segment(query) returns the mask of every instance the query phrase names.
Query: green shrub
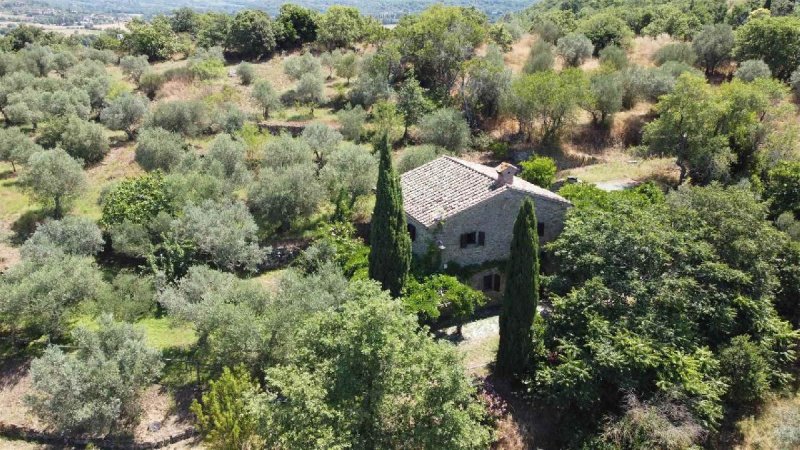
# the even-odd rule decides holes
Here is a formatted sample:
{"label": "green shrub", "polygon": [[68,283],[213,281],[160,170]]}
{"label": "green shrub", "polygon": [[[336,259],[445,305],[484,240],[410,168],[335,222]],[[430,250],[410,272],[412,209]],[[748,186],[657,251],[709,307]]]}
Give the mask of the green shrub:
{"label": "green shrub", "polygon": [[126,221],[137,224],[146,224],[160,212],[173,213],[172,199],[167,192],[167,185],[162,174],[158,172],[145,175],[121,181],[109,187],[101,196],[100,200],[102,211],[100,222],[102,226],[106,227]]}
{"label": "green shrub", "polygon": [[543,40],[537,40],[530,49],[530,52],[523,69],[525,73],[533,73],[552,69],[555,62],[555,57],[554,55],[555,47]]}
{"label": "green shrub", "polygon": [[147,71],[140,76],[139,83],[139,89],[151,100],[153,100],[158,92],[166,81],[164,75],[151,71]]}
{"label": "green shrub", "polygon": [[628,66],[629,62],[625,50],[618,46],[614,45],[611,45],[606,47],[599,52],[599,58],[601,65],[605,65],[613,68],[617,70],[621,70]]}
{"label": "green shrub", "polygon": [[225,75],[225,67],[223,61],[215,58],[208,58],[190,62],[189,66],[189,70],[191,73],[193,78],[204,81],[221,78]]}
{"label": "green shrub", "polygon": [[657,50],[654,55],[654,61],[656,65],[660,66],[669,61],[674,61],[691,66],[696,62],[697,56],[694,49],[691,44],[682,42],[666,44]]}
{"label": "green shrub", "polygon": [[522,170],[519,176],[529,182],[546,189],[550,187],[555,180],[555,176],[557,169],[555,162],[552,158],[541,156],[533,156],[528,160],[521,163]]}
{"label": "green shrub", "polygon": [[112,314],[115,319],[132,323],[151,316],[156,312],[157,306],[155,299],[156,290],[153,276],[140,276],[128,271],[123,271],[116,275],[111,283],[105,286],[98,295],[96,306],[99,313]]}
{"label": "green shrub", "polygon": [[236,72],[242,84],[243,85],[248,86],[252,84],[256,77],[256,73],[255,68],[252,64],[245,62],[241,62],[237,68]]}
{"label": "green shrub", "polygon": [[192,404],[190,409],[196,418],[198,426],[206,444],[215,449],[241,449],[258,447],[260,440],[256,433],[257,419],[249,407],[251,397],[259,392],[258,384],[253,381],[243,366],[239,366],[232,371],[226,367],[218,379],[210,382],[208,392],[203,395],[201,403],[196,400]]}

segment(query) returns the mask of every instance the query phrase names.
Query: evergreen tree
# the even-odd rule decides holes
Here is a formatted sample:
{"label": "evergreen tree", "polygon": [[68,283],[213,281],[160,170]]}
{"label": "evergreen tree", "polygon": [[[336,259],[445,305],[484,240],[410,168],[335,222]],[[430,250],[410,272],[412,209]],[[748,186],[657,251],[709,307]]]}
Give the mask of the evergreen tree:
{"label": "evergreen tree", "polygon": [[405,284],[409,271],[411,259],[411,242],[407,230],[399,178],[392,166],[388,135],[384,135],[379,141],[377,150],[380,155],[379,171],[375,206],[372,219],[370,240],[371,248],[369,259],[369,276],[378,282],[395,297],[399,296]]}
{"label": "evergreen tree", "polygon": [[499,323],[500,329],[500,342],[497,356],[496,369],[499,374],[508,376],[523,373],[528,366],[531,357],[533,333],[532,329],[539,298],[539,270],[537,222],[534,205],[530,199],[526,199],[520,209],[514,227],[510,257],[508,264],[506,284]]}

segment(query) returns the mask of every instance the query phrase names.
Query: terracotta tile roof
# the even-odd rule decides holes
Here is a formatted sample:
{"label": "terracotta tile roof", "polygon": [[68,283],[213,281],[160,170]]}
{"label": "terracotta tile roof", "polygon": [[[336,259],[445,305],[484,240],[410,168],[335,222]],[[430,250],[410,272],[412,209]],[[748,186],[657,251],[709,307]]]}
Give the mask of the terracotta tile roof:
{"label": "terracotta tile roof", "polygon": [[425,226],[430,227],[440,220],[446,219],[483,201],[510,189],[528,193],[539,199],[568,204],[566,199],[550,191],[532,184],[515,176],[512,185],[496,187],[498,171],[494,168],[448,156],[443,156],[406,173],[401,176],[405,212]]}

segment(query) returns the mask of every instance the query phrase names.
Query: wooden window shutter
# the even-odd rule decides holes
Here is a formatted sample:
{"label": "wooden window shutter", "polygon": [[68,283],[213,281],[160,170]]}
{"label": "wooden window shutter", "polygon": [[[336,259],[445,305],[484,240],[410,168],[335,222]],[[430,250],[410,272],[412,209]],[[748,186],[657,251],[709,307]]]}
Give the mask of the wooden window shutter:
{"label": "wooden window shutter", "polygon": [[460,239],[460,246],[461,248],[465,248],[467,245],[467,238],[468,238],[467,234],[461,234]]}
{"label": "wooden window shutter", "polygon": [[483,277],[483,290],[486,291],[492,290],[493,286],[493,280],[492,275],[487,275]]}
{"label": "wooden window shutter", "polygon": [[485,232],[478,232],[478,245],[481,246],[485,246]]}
{"label": "wooden window shutter", "polygon": [[500,284],[501,278],[499,274],[495,274],[493,277],[493,290],[499,292],[500,290]]}

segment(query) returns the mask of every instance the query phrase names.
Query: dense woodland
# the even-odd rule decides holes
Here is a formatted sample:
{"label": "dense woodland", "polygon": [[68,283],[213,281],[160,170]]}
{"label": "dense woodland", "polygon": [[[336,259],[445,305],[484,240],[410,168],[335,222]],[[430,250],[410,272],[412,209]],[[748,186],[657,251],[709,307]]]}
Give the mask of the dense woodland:
{"label": "dense woodland", "polygon": [[[287,3],[272,17],[263,11],[199,12],[186,8],[101,33],[66,36],[30,26],[17,26],[0,39],[0,356],[4,378],[27,380],[11,390],[0,387],[0,423],[13,419],[33,428],[69,436],[148,440],[148,421],[199,430],[198,448],[267,449],[790,448],[800,447],[797,348],[800,335],[800,17],[794,1],[656,0],[547,0],[494,22],[477,9],[438,5],[402,18],[392,30],[352,7],[333,6],[323,13]],[[500,307],[465,282],[478,268],[443,265],[433,244],[427,256],[412,259],[398,176],[442,155],[454,155],[489,164],[518,162],[523,179],[559,193],[573,203],[560,238],[540,249],[534,205],[527,201],[518,212]],[[477,366],[461,328],[499,308],[498,328]],[[634,178],[630,188],[610,192],[597,187],[622,177]]]}

